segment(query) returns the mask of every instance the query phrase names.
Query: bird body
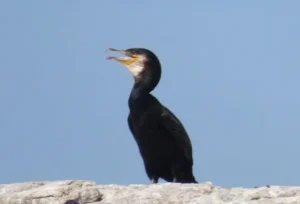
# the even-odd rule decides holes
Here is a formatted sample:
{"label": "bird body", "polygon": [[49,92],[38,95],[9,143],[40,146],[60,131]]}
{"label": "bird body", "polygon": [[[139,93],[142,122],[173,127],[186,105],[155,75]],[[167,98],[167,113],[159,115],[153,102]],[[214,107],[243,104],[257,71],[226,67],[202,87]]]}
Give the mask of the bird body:
{"label": "bird body", "polygon": [[[194,177],[192,167],[193,169],[192,144],[184,127],[178,118],[167,108],[159,102],[159,100],[150,93],[157,85],[160,79],[161,69],[158,58],[149,50],[141,48],[133,48],[121,52],[130,57],[127,59],[110,57],[110,59],[115,59],[128,67],[134,77],[135,82],[128,101],[129,107],[128,126],[139,148],[140,153],[143,159],[146,172],[152,183],[158,183],[159,177],[169,182],[188,183],[197,183]],[[114,48],[110,50],[116,51]],[[129,59],[131,60],[129,64]]]}

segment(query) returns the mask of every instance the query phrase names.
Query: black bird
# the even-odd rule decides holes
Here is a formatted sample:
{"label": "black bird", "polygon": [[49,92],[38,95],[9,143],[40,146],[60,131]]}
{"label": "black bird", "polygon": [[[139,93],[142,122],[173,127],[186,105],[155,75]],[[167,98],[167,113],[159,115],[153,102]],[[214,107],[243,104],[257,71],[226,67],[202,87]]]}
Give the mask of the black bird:
{"label": "black bird", "polygon": [[124,57],[109,57],[106,59],[112,59],[117,61],[127,67],[134,77],[134,85],[129,98],[129,106],[130,112],[128,118],[128,124],[131,131],[139,148],[140,153],[143,159],[146,172],[152,183],[157,183],[160,177],[168,182],[185,183],[198,183],[193,174],[193,165],[192,146],[188,135],[185,129],[177,117],[167,108],[161,104],[157,98],[149,93],[156,87],[160,80],[161,76],[161,66],[159,60],[155,54],[148,49],[140,48],[132,48],[124,50],[120,50],[109,48],[108,51],[113,51],[127,55]]}

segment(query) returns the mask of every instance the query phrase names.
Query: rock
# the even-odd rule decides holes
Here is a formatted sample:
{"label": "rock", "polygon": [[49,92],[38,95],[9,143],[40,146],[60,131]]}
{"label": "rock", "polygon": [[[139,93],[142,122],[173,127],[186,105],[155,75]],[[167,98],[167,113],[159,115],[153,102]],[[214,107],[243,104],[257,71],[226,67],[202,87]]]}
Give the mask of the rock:
{"label": "rock", "polygon": [[0,204],[64,204],[66,201],[71,200],[78,201],[80,204],[85,202],[90,203],[96,202],[101,200],[102,196],[95,182],[85,181],[58,181],[54,182],[32,182],[0,185]]}
{"label": "rock", "polygon": [[122,186],[118,185],[96,185],[96,183],[91,181],[75,181],[34,182],[32,182],[0,185],[0,204],[274,204],[300,204],[300,187],[276,186],[270,186],[251,188],[223,188],[216,186],[209,182],[197,184],[182,184],[168,183],[158,184]]}

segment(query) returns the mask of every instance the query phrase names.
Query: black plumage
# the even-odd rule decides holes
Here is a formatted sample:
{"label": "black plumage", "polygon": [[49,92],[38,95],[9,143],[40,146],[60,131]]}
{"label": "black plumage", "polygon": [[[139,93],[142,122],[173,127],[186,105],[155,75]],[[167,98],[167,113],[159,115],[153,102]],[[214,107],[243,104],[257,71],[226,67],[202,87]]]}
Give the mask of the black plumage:
{"label": "black plumage", "polygon": [[107,59],[113,59],[125,65],[133,75],[135,80],[134,85],[129,98],[129,106],[130,112],[128,118],[128,124],[131,131],[139,148],[140,153],[143,159],[146,172],[152,183],[158,183],[159,177],[169,182],[186,183],[197,183],[193,173],[193,166],[192,145],[188,135],[184,127],[177,117],[167,108],[159,102],[159,100],[150,93],[155,88],[159,82],[161,77],[161,66],[159,60],[155,54],[149,50],[142,48],[133,48],[125,50],[108,49],[114,51],[116,51],[124,54],[128,57],[110,57]]}

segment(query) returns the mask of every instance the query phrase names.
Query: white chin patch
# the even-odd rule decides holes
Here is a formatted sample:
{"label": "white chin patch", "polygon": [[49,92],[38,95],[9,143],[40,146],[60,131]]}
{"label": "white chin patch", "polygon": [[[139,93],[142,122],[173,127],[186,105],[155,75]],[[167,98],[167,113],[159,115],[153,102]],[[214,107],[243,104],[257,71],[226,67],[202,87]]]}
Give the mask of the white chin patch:
{"label": "white chin patch", "polygon": [[129,66],[128,67],[129,71],[131,72],[134,77],[138,77],[143,70],[144,68],[143,64],[138,62],[139,63],[135,63]]}

